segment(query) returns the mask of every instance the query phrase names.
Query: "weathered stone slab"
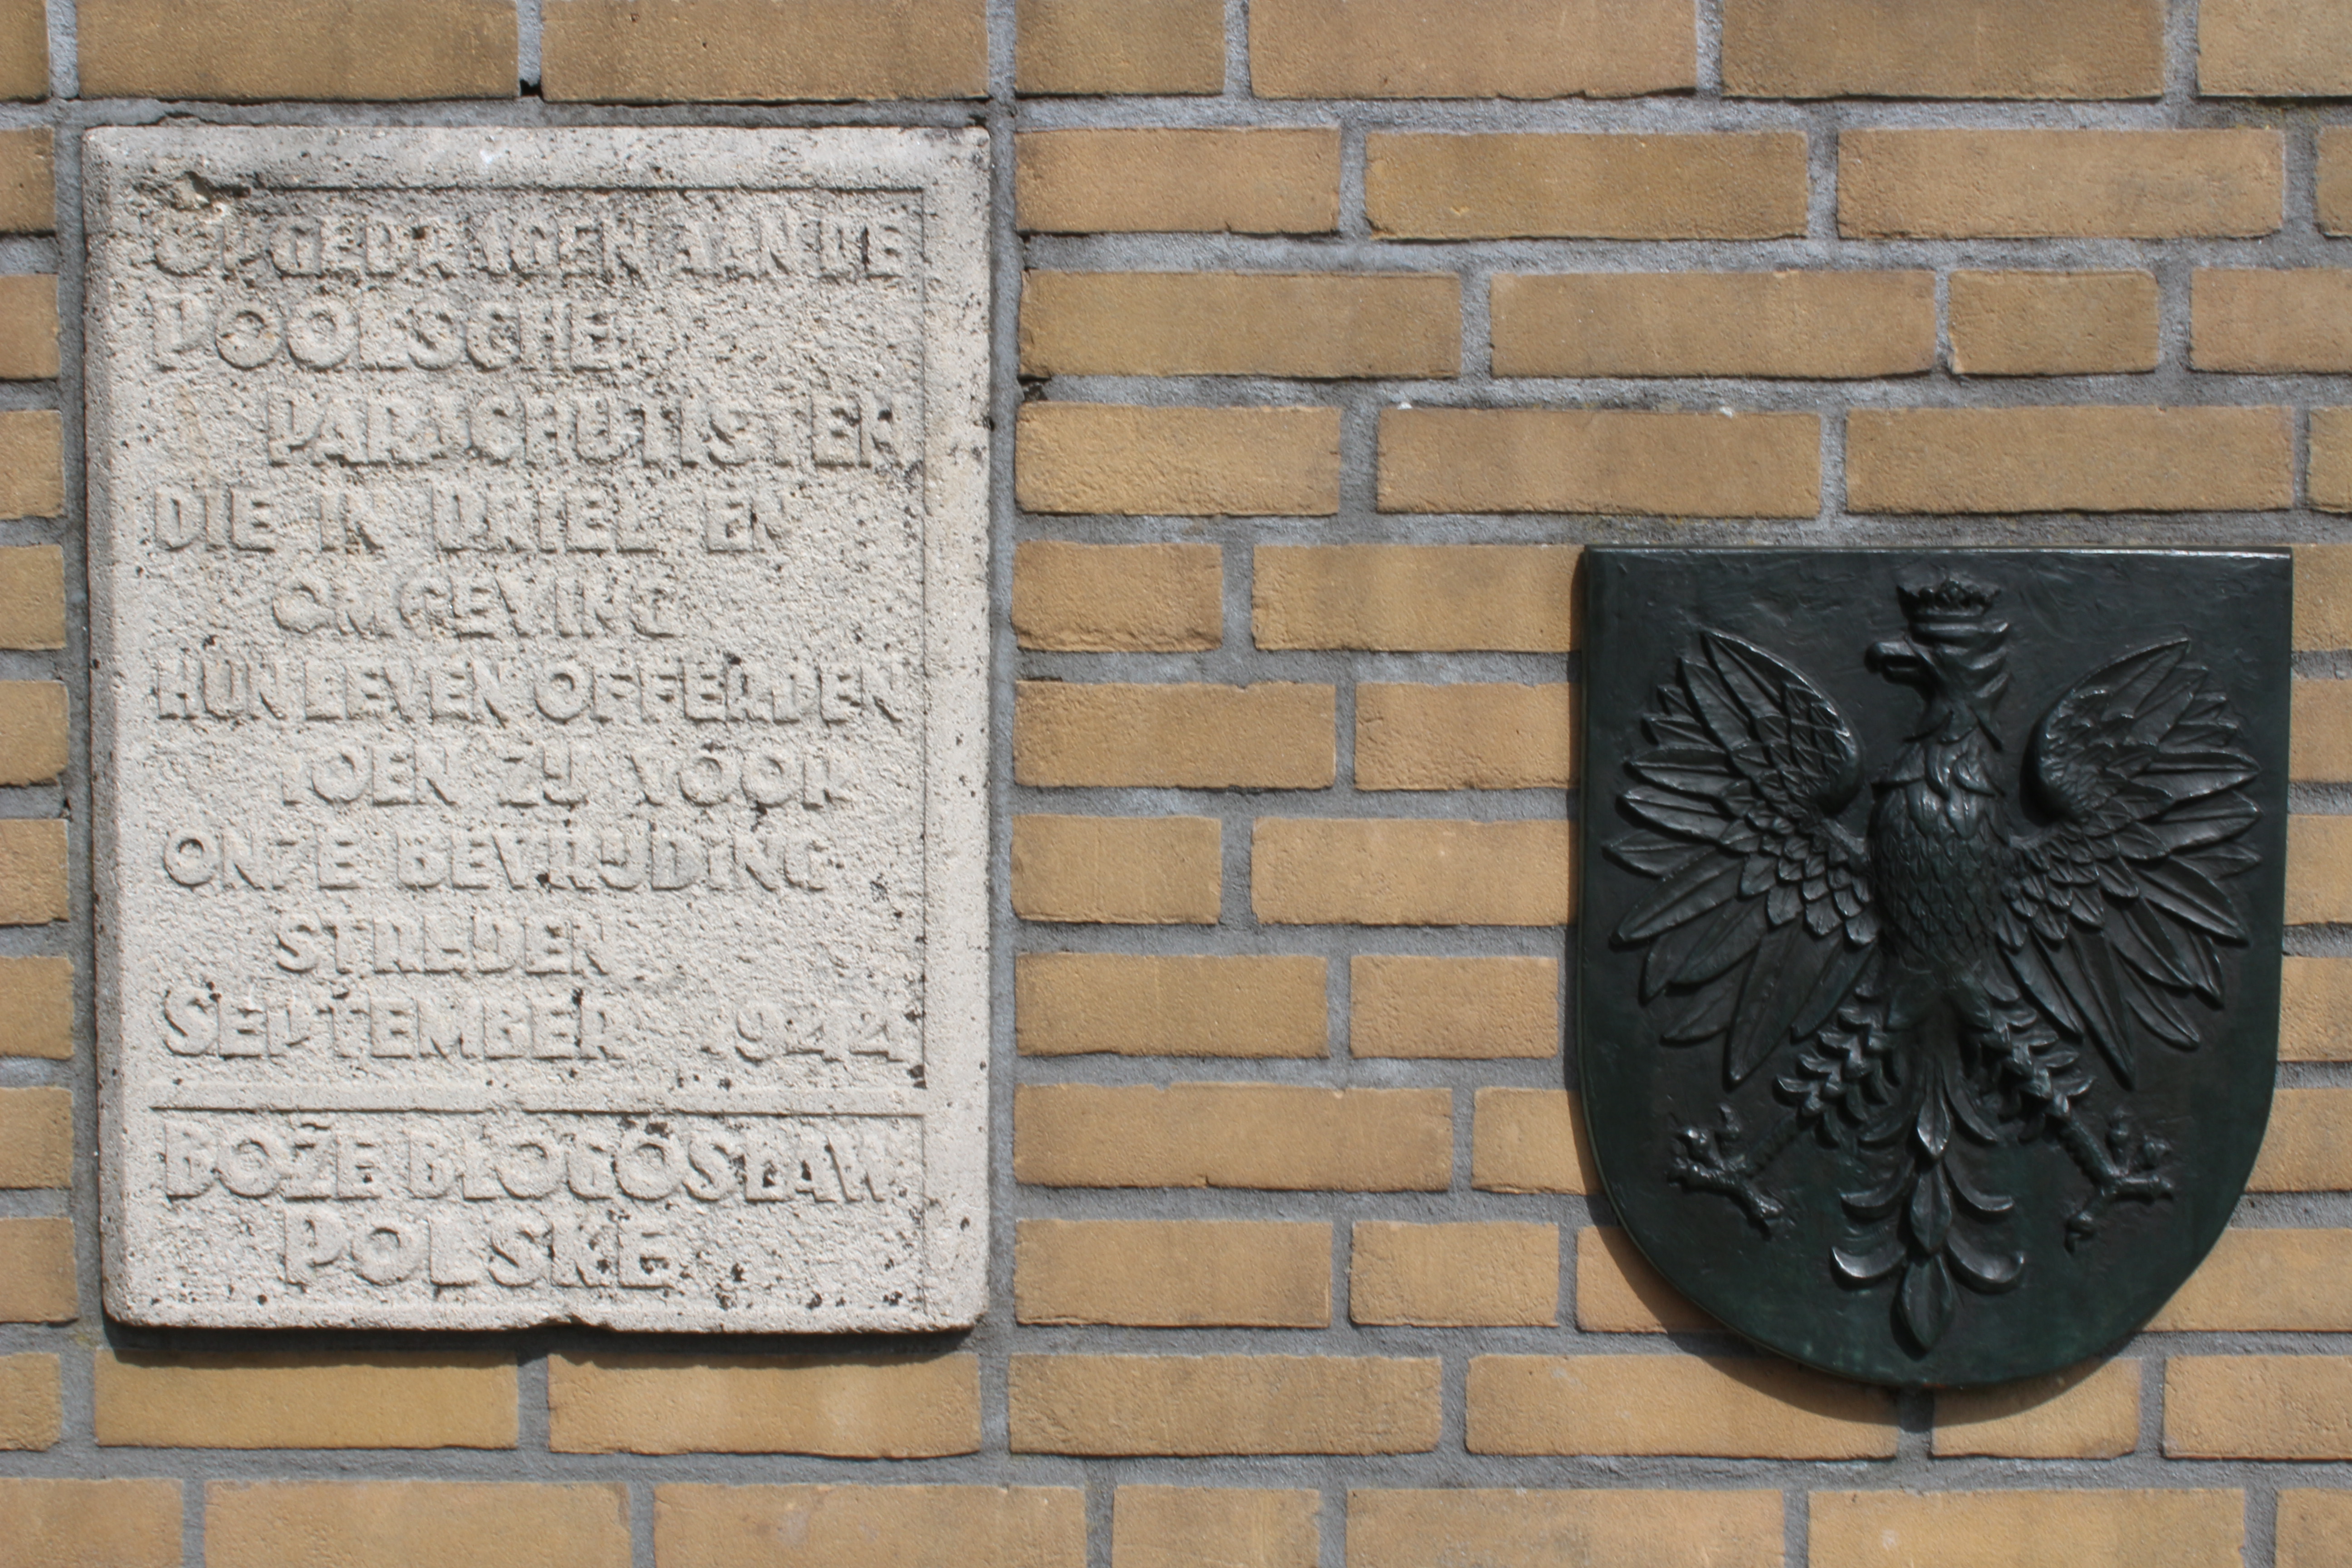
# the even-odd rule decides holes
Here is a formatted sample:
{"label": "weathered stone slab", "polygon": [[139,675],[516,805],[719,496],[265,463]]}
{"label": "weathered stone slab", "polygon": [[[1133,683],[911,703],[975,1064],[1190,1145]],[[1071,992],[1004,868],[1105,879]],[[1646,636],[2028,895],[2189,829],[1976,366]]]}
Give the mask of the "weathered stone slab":
{"label": "weathered stone slab", "polygon": [[985,1234],[986,138],[930,132],[100,130],[89,134],[90,527],[107,1307],[142,1323],[489,1328],[559,1320],[671,1330],[919,1330],[971,1323],[983,1306]]}

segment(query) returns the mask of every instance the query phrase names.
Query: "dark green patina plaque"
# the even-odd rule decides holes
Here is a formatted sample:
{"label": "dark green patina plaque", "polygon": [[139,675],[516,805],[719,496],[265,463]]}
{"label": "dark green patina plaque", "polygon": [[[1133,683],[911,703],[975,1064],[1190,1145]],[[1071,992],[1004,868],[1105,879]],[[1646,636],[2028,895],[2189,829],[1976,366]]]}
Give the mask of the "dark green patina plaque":
{"label": "dark green patina plaque", "polygon": [[1585,879],[1580,927],[1580,1073],[1589,1131],[1611,1205],[1649,1260],[1693,1301],[1754,1341],[1815,1367],[1885,1384],[1950,1386],[1998,1382],[2063,1368],[2116,1344],[2158,1311],[2207,1253],[2233,1210],[2263,1135],[2275,1066],[2286,812],[2291,558],[2284,552],[1806,552],[1591,550],[1586,558]]}

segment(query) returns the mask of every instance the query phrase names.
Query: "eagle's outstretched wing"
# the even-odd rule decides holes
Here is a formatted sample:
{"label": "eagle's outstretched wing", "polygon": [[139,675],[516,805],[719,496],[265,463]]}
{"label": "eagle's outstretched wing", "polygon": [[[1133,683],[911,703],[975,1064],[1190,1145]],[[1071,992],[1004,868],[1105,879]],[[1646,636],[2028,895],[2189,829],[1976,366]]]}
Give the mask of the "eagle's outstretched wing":
{"label": "eagle's outstretched wing", "polygon": [[2241,900],[2228,881],[2259,859],[2241,840],[2261,814],[2243,788],[2258,775],[2258,763],[2240,742],[2241,724],[2207,669],[2187,660],[2187,641],[2174,640],[2126,656],[2087,675],[2052,707],[2034,736],[2025,770],[2028,786],[2053,820],[2048,829],[2021,837],[1997,931],[2010,968],[2028,1001],[2064,1035],[2095,1042],[2126,1088],[2134,1083],[2138,1040],[2147,1036],[2183,1050],[2198,1046],[2201,1030],[2188,998],[2220,1006],[2224,978],[2217,943],[2242,944],[2249,939]]}
{"label": "eagle's outstretched wing", "polygon": [[1695,1044],[1726,1036],[1726,1080],[1743,1082],[1784,1043],[1819,1029],[1853,986],[1877,940],[1864,845],[1832,820],[1856,795],[1862,775],[1858,742],[1832,703],[1801,675],[1746,641],[1709,630],[1678,662],[1675,679],[1658,689],[1643,725],[1653,745],[1625,764],[1635,782],[1619,795],[1620,809],[1645,826],[1606,846],[1616,863],[1659,882],[1618,924],[1613,938],[1622,946],[1648,946],[1639,994],[1660,1008],[1662,1036],[1668,1043]]}

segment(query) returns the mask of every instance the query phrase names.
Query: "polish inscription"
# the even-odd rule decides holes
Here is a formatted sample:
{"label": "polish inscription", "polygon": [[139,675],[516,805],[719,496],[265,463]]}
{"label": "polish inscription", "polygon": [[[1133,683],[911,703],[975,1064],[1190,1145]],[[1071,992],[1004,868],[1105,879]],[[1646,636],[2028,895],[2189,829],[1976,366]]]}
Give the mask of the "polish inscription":
{"label": "polish inscription", "polygon": [[982,1239],[984,649],[981,607],[982,153],[955,135],[899,132],[346,132],[198,131],[93,135],[92,544],[110,1310],[150,1322],[485,1327],[566,1319],[639,1328],[841,1330],[946,1326],[977,1315]]}

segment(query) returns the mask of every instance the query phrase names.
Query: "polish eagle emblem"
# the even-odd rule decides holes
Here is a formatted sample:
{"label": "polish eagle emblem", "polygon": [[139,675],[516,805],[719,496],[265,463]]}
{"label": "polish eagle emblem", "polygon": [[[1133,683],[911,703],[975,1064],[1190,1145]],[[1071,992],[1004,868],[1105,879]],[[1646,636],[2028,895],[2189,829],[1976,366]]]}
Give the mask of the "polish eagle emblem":
{"label": "polish eagle emblem", "polygon": [[[1700,628],[1644,709],[1617,806],[1635,826],[1604,846],[1612,862],[1651,882],[1609,932],[1614,946],[1639,955],[1639,1005],[1665,1047],[1720,1050],[1724,1095],[1709,1115],[1679,1110],[1660,1149],[1661,1174],[1697,1200],[1735,1204],[1768,1242],[1791,1218],[1772,1175],[1807,1141],[1841,1156],[1829,1272],[1849,1290],[1887,1290],[1895,1323],[1921,1352],[1944,1338],[1966,1293],[1998,1296],[2026,1276],[2033,1235],[2085,1250],[2122,1205],[2164,1205],[2175,1194],[2177,1150],[2134,1121],[2130,1097],[2152,1052],[2198,1052],[2229,1002],[2222,950],[2250,942],[2248,902],[2236,879],[2263,859],[2247,837],[2262,815],[2250,787],[2262,773],[2228,698],[2185,637],[2151,642],[2081,675],[2022,737],[2003,729],[2009,635],[1995,590],[1962,573],[1942,572],[1898,585],[1906,634],[1867,649],[1868,670],[1917,694],[1917,722],[1874,777],[1846,717],[1797,668],[1739,636]],[[1987,1175],[1989,1155],[2005,1146],[2055,1162],[2053,1180],[2028,1184],[2052,1213],[2032,1213]],[[1736,1115],[1729,1094],[1769,1073],[1770,1117]],[[1867,781],[1873,796],[1862,833],[1840,822]]]}

